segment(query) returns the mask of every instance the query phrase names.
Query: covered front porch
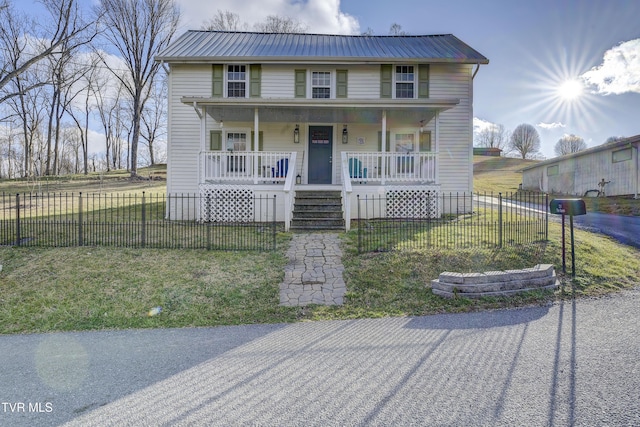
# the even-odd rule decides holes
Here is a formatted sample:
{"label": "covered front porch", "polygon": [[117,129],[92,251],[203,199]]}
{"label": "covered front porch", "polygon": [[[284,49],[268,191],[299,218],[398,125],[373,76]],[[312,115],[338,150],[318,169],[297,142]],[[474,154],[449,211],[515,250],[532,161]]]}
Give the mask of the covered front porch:
{"label": "covered front porch", "polygon": [[432,191],[439,189],[439,122],[440,112],[455,106],[459,100],[388,100],[381,104],[379,100],[362,100],[358,102],[342,100],[289,100],[183,98],[182,102],[193,106],[200,119],[200,150],[198,172],[200,191],[216,188],[243,188],[256,194],[280,195],[282,218],[286,229],[290,227],[296,192],[326,186],[341,191],[345,229],[349,229],[350,218],[355,218],[354,199],[357,194],[384,194],[390,188],[404,187]]}

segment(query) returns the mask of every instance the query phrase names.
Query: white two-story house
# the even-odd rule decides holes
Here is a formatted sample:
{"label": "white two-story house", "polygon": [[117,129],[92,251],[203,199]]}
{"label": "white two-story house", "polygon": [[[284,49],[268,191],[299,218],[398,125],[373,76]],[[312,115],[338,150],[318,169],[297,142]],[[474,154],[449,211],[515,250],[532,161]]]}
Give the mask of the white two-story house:
{"label": "white two-story house", "polygon": [[[413,195],[472,192],[472,153],[473,79],[481,64],[487,64],[489,60],[453,35],[395,36],[361,36],[202,31],[187,31],[156,57],[169,73],[168,145],[167,193],[276,195],[278,221],[284,221],[287,230],[292,222],[296,197],[309,191],[339,190],[342,204],[343,227],[349,228],[350,219],[356,218],[356,196],[400,194],[409,198]],[[194,211],[197,220],[216,220]]]}

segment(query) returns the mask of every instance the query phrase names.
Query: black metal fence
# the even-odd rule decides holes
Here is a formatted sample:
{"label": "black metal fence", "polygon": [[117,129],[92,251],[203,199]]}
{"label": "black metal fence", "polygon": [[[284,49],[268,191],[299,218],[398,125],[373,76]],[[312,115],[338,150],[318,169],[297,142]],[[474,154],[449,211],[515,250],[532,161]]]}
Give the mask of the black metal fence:
{"label": "black metal fence", "polygon": [[0,245],[56,247],[89,246],[104,246],[146,248],[190,248],[216,250],[252,250],[267,251],[276,249],[276,197],[236,196],[205,196],[189,194],[156,195],[143,193],[139,194],[91,194],[75,193],[11,194],[1,193],[0,198]]}
{"label": "black metal fence", "polygon": [[358,252],[386,251],[406,247],[461,249],[474,248],[491,249],[546,241],[548,236],[548,196],[540,193],[518,192],[509,194],[478,193],[468,194],[438,194],[411,197],[377,196],[358,197],[358,217],[357,224]]}

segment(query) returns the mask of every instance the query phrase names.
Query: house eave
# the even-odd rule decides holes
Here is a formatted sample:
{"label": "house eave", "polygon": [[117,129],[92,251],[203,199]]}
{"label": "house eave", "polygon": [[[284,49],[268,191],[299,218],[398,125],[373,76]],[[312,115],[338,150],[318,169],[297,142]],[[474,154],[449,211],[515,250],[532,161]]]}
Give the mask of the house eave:
{"label": "house eave", "polygon": [[223,57],[219,56],[217,57],[155,57],[156,62],[162,62],[172,65],[179,64],[202,65],[208,65],[216,63],[241,63],[243,64],[252,63],[290,65],[290,64],[303,65],[314,65],[321,64],[340,65],[344,64],[355,65],[376,65],[393,63],[412,64],[452,64],[485,65],[490,62],[487,60],[477,60],[450,58],[393,58],[369,57],[371,58],[355,57],[351,58],[345,57],[311,57],[307,58],[295,57],[245,57],[235,56]]}
{"label": "house eave", "polygon": [[195,97],[182,97],[181,102],[188,105],[202,106],[257,108],[265,107],[286,108],[312,108],[335,109],[350,109],[354,108],[400,110],[423,109],[433,109],[444,110],[452,108],[460,103],[460,99],[453,98],[425,99],[391,99],[387,100],[373,99],[292,99],[238,98],[217,98]]}

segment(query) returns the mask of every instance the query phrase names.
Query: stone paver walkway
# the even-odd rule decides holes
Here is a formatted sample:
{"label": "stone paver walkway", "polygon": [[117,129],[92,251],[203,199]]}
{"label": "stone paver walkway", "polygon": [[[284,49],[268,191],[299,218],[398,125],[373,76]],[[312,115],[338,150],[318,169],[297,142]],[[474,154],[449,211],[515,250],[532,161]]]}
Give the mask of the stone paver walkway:
{"label": "stone paver walkway", "polygon": [[280,304],[284,306],[304,306],[309,304],[342,305],[346,289],[342,274],[344,268],[341,261],[342,253],[340,248],[338,235],[334,233],[303,233],[294,234],[287,255],[290,263],[285,267],[285,275],[284,280],[280,285]]}

